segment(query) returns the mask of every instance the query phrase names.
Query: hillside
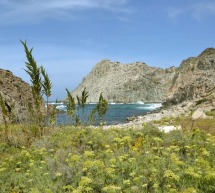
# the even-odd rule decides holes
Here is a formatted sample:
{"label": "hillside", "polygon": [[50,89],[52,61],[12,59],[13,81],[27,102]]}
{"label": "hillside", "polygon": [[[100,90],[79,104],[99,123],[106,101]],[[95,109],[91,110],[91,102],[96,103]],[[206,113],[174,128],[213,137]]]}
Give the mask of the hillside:
{"label": "hillside", "polygon": [[[28,102],[32,102],[31,88],[29,84],[23,81],[21,78],[17,77],[7,70],[0,69],[0,92],[4,100],[5,104],[8,109],[8,110],[13,118],[12,122],[18,122],[22,121],[26,118],[27,114],[27,106]],[[2,112],[0,109],[0,122],[2,122]]]}
{"label": "hillside", "polygon": [[81,93],[85,86],[89,93],[89,98],[88,102],[94,102],[98,101],[99,93],[103,92],[104,97],[110,102],[117,102],[128,103],[140,101],[152,101],[150,102],[158,101],[162,101],[165,94],[170,85],[175,74],[175,68],[173,67],[165,70],[160,68],[149,67],[144,63],[138,62],[130,64],[123,64],[116,62],[112,62],[109,60],[103,60],[97,64],[92,70],[87,77],[84,78],[82,82],[71,94],[75,96]]}
{"label": "hillside", "polygon": [[215,92],[215,49],[213,48],[209,48],[205,50],[197,57],[192,57],[185,60],[181,63],[180,67],[176,69],[175,75],[172,82],[170,87],[166,95],[166,102],[169,103],[176,104],[188,100],[192,101],[193,100],[198,100],[196,99],[207,97],[211,95],[212,99]]}
{"label": "hillside", "polygon": [[103,92],[104,97],[110,102],[115,102],[128,103],[140,101],[149,102],[165,102],[175,104],[188,100],[193,100],[201,97],[210,92],[212,92],[215,86],[214,82],[215,76],[214,77],[215,65],[215,48],[208,48],[202,52],[199,56],[189,58],[183,61],[178,68],[172,67],[165,69],[151,67],[143,63],[139,62],[128,64],[124,64],[117,62],[113,62],[109,60],[104,60],[98,63],[92,70],[83,80],[76,89],[71,92],[73,96],[79,95],[85,87],[89,93],[89,97],[88,102],[97,102],[100,93]]}

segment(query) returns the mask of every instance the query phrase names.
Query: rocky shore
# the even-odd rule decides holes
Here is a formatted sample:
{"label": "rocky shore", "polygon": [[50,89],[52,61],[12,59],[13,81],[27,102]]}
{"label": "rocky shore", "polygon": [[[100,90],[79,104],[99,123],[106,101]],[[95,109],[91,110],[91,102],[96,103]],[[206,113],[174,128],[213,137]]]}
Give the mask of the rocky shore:
{"label": "rocky shore", "polygon": [[[137,128],[147,123],[160,120],[165,117],[171,117],[173,118],[181,116],[191,116],[194,112],[198,111],[202,112],[201,118],[205,119],[206,118],[212,118],[208,116],[206,116],[205,112],[211,111],[215,111],[215,99],[206,99],[200,104],[199,105],[199,101],[203,100],[201,97],[200,99],[193,101],[187,101],[177,105],[174,105],[170,107],[164,107],[157,110],[153,112],[147,113],[148,114],[142,116],[132,117],[128,123],[113,125],[104,126],[104,129],[115,128]],[[179,125],[178,127],[172,126],[168,126],[164,125],[160,125],[159,128],[164,130],[164,131],[168,130],[177,129],[181,127]]]}

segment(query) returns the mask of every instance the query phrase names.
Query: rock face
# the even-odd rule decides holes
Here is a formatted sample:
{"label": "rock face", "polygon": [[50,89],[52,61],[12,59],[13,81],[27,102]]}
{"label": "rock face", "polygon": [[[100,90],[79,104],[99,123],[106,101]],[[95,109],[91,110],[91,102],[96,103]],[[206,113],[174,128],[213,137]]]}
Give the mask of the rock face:
{"label": "rock face", "polygon": [[122,64],[118,62],[113,62],[109,60],[104,60],[98,63],[92,70],[83,80],[81,84],[72,92],[72,96],[80,95],[85,86],[89,94],[88,102],[97,102],[100,94],[102,91],[104,97],[110,102],[115,102],[128,103],[141,101],[148,102],[164,102],[167,104],[177,104],[184,101],[195,100],[200,98],[215,91],[215,48],[208,48],[197,57],[192,57],[184,60],[178,68],[174,67],[166,69],[157,68],[148,66],[144,63],[138,62],[130,64]]}
{"label": "rock face", "polygon": [[188,59],[183,61],[180,66],[180,67],[176,69],[176,72],[170,87],[166,94],[166,102],[172,104],[176,104],[189,100],[191,101],[206,97],[206,96],[213,95],[215,92],[215,49],[213,48],[209,48],[204,51],[197,57],[188,58]]}
{"label": "rock face", "polygon": [[[31,93],[31,87],[25,82],[21,79],[15,76],[9,71],[0,69],[0,92],[3,98],[8,111],[11,114],[13,114],[13,122],[19,122],[25,120],[25,119],[27,115],[27,106],[28,102],[32,103],[33,99]],[[0,122],[2,122],[3,121],[1,107],[0,110]]]}
{"label": "rock face", "polygon": [[82,82],[71,94],[75,96],[78,95],[82,92],[85,86],[89,94],[88,102],[97,102],[99,97],[100,93],[103,92],[103,96],[110,102],[115,102],[128,103],[142,101],[149,101],[153,102],[162,101],[166,92],[169,88],[173,78],[175,74],[175,68],[173,67],[165,70],[160,68],[149,67],[144,63],[137,62],[132,64],[121,64],[117,62],[112,62],[109,60],[103,60],[94,67],[88,76],[84,78]]}

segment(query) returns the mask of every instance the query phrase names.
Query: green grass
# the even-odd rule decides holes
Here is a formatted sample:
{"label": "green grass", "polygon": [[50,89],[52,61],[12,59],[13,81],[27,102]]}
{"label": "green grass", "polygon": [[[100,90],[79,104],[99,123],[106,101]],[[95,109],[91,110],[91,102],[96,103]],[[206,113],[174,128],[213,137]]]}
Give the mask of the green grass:
{"label": "green grass", "polygon": [[57,132],[34,141],[31,147],[27,148],[23,146],[11,146],[1,141],[0,146],[0,188],[1,193],[11,192],[16,193],[20,192],[32,193],[71,192],[75,193],[80,192],[108,192],[161,193],[166,192],[171,193],[188,193],[192,192],[203,193],[201,192],[213,193],[215,189],[215,136],[204,132],[196,128],[191,132],[181,131],[173,131],[166,134],[158,130],[151,124],[146,124],[143,128],[135,129],[110,129],[106,130],[85,128],[63,127]]}

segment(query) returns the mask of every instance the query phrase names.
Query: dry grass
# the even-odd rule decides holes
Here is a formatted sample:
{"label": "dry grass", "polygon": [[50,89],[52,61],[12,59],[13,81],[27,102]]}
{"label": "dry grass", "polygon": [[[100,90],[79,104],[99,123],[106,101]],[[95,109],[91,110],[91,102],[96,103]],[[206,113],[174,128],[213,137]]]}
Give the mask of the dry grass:
{"label": "dry grass", "polygon": [[[185,130],[190,130],[192,126],[192,124],[191,115],[187,116],[182,115],[178,117],[165,117],[158,121],[153,121],[154,124],[159,125],[170,125],[179,126],[179,125]],[[199,119],[194,122],[193,128],[198,128],[203,131],[204,131],[213,135],[215,135],[215,112],[211,111],[212,112],[206,112],[206,113],[209,117],[205,119]]]}

